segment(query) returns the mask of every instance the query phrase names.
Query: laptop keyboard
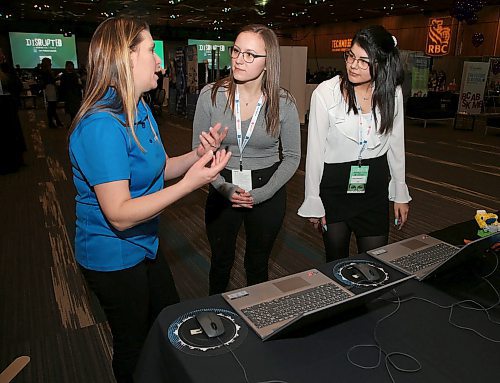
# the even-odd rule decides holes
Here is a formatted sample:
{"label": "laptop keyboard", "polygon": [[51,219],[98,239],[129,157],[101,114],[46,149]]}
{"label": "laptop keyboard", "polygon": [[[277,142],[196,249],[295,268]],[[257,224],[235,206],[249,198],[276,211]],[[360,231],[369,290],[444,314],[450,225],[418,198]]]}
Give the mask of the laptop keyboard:
{"label": "laptop keyboard", "polygon": [[440,243],[424,249],[417,251],[401,258],[391,261],[391,263],[404,269],[411,273],[414,273],[426,268],[447,260],[457,252],[456,248],[445,243]]}
{"label": "laptop keyboard", "polygon": [[292,319],[302,314],[316,310],[344,300],[352,296],[333,283],[327,283],[309,289],[247,307],[241,310],[257,328],[262,328],[285,320]]}

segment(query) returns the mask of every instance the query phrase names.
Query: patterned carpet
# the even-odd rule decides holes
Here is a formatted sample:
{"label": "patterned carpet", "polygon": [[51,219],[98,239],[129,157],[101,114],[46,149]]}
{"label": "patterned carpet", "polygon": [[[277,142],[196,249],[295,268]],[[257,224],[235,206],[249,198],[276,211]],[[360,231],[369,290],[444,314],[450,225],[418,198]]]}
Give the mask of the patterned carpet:
{"label": "patterned carpet", "polygon": [[[20,110],[20,117],[28,149],[24,157],[26,165],[15,173],[0,176],[0,203],[2,214],[0,241],[0,372],[17,357],[25,355],[32,359],[13,382],[70,383],[113,382],[110,366],[110,335],[104,316],[83,282],[73,258],[74,216],[74,192],[67,155],[67,130],[47,128],[44,110]],[[500,134],[492,130],[484,135],[484,121],[478,120],[473,131],[453,130],[452,123],[428,123],[425,130],[421,122],[407,121],[406,136],[407,162],[407,180],[412,198],[409,223],[400,231],[391,230],[390,240],[395,241],[414,235],[440,229],[455,223],[471,219],[478,208],[496,212],[500,206]],[[210,252],[204,231],[203,216],[207,187],[193,193],[170,207],[162,214],[160,227],[161,253],[170,263],[182,300],[207,295]],[[304,168],[302,160],[300,168],[287,186],[288,212],[270,261],[270,277],[275,278],[312,267],[324,261],[322,240],[308,222],[295,214],[303,199]],[[164,113],[160,119],[161,133],[169,155],[181,154],[190,149],[191,133],[190,121]],[[237,258],[230,285],[230,289],[245,285],[243,266],[244,237],[240,236],[237,243]],[[303,127],[303,160],[305,156],[307,127]]]}

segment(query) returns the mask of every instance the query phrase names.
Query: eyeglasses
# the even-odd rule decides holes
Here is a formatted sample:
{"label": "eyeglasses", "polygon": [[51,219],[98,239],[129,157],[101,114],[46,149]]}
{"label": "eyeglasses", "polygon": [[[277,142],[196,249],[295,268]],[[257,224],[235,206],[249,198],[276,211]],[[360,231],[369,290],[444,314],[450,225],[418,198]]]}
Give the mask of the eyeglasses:
{"label": "eyeglasses", "polygon": [[364,70],[368,69],[369,65],[370,67],[370,62],[364,59],[358,58],[357,59],[351,51],[347,51],[345,52],[344,53],[344,58],[346,62],[347,63],[352,65],[355,61],[357,62],[359,69]]}
{"label": "eyeglasses", "polygon": [[268,57],[265,55],[261,55],[255,54],[251,52],[246,51],[244,52],[239,49],[240,48],[235,47],[231,47],[231,57],[234,59],[238,59],[239,56],[242,55],[243,59],[246,63],[253,63],[256,57],[257,58],[264,57]]}

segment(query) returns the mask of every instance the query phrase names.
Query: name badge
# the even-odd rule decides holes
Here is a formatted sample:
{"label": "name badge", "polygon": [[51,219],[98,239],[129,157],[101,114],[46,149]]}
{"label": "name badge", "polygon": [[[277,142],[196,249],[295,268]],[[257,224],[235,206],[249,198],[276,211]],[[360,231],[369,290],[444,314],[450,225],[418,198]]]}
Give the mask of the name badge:
{"label": "name badge", "polygon": [[242,189],[248,192],[252,190],[252,185],[251,170],[232,170],[232,182],[233,184],[238,186]]}
{"label": "name badge", "polygon": [[355,165],[351,167],[347,192],[349,194],[360,194],[365,193],[367,180],[368,176],[369,166],[359,166]]}

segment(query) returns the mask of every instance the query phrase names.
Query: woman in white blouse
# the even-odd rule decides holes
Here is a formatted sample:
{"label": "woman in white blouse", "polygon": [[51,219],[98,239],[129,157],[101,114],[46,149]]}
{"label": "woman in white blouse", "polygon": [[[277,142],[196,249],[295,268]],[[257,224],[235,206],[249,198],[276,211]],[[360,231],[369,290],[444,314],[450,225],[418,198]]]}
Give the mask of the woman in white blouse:
{"label": "woman in white blouse", "polygon": [[350,50],[345,52],[346,72],[320,84],[312,95],[309,120],[305,183],[305,199],[298,212],[299,216],[307,217],[323,235],[327,261],[348,257],[351,232],[355,233],[359,253],[387,244],[389,227],[389,200],[394,203],[395,223],[400,229],[407,220],[410,197],[405,179],[404,123],[402,90],[403,74],[396,38],[380,26],[371,26],[356,32]]}

